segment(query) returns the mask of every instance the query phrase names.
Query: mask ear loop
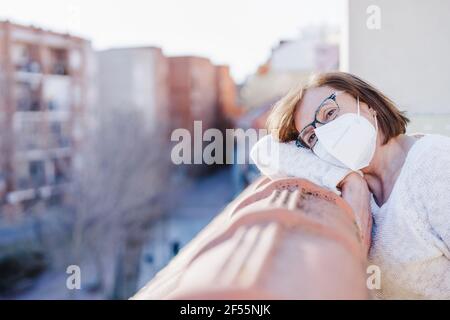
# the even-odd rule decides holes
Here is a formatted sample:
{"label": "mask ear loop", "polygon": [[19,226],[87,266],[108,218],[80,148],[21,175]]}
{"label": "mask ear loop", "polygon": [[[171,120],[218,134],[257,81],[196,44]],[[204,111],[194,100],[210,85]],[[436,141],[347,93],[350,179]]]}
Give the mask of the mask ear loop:
{"label": "mask ear loop", "polygon": [[378,124],[376,111],[374,111],[375,125],[376,133],[378,133]]}
{"label": "mask ear loop", "polygon": [[[357,96],[357,109],[358,121],[360,118],[360,107],[359,96]],[[376,133],[378,133],[378,123],[376,113],[376,111],[374,111],[375,125]]]}
{"label": "mask ear loop", "polygon": [[360,115],[360,107],[359,96],[357,96],[357,108],[358,122],[359,122],[361,116]]}

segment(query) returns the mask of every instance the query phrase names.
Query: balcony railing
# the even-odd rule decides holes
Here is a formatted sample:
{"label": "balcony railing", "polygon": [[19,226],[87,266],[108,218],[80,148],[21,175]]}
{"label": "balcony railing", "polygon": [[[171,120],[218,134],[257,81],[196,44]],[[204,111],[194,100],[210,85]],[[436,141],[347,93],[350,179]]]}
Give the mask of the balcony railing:
{"label": "balcony railing", "polygon": [[370,231],[358,228],[356,215],[342,198],[304,179],[290,178],[271,181],[266,178],[257,181],[251,185],[231,203],[159,273],[131,299],[256,299],[365,299],[369,297],[366,281],[366,266],[370,235]]}

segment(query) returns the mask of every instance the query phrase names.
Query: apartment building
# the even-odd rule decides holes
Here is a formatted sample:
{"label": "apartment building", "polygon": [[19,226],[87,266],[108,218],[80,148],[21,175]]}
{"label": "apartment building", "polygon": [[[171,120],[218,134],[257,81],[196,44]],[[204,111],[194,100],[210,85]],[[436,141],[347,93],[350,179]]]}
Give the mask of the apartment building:
{"label": "apartment building", "polygon": [[[135,108],[141,109],[149,124],[158,128],[159,132],[166,137],[169,143],[172,131],[179,128],[185,128],[194,134],[194,121],[201,121],[203,131],[209,128],[215,128],[222,129],[239,114],[236,88],[227,66],[216,66],[207,58],[195,56],[181,56],[169,57],[165,55],[160,48],[152,47],[139,47],[135,48],[118,48],[101,51],[97,53],[98,67],[98,105],[104,107],[112,107]],[[204,166],[195,166],[187,171],[197,174],[204,171]],[[197,149],[193,152],[203,152]]]}
{"label": "apartment building", "polygon": [[3,21],[0,25],[0,128],[1,132],[0,191],[2,202],[15,204],[41,197],[46,198],[61,192],[69,179],[73,153],[80,140],[82,117],[90,98],[88,82],[91,65],[91,47],[90,42],[78,37],[45,30],[31,26],[25,26]]}
{"label": "apartment building", "polygon": [[138,47],[134,48],[117,48],[105,50],[97,52],[98,78],[98,98],[99,106],[103,108],[136,108],[142,111],[142,114],[147,120],[150,125],[155,126],[163,130],[167,123],[169,98],[168,87],[168,81],[169,63],[167,57],[165,57],[161,49],[156,47]]}
{"label": "apartment building", "polygon": [[233,126],[237,120],[243,113],[243,109],[238,100],[238,90],[233,78],[232,77],[230,71],[230,67],[226,65],[219,65],[216,69],[217,76],[218,94],[219,109],[225,120],[227,125]]}
{"label": "apartment building", "polygon": [[271,55],[269,61],[271,72],[311,72],[337,70],[339,66],[339,31],[336,27],[319,26],[321,27],[312,26],[303,28],[300,34],[296,39],[288,40],[281,40],[276,47],[272,49]]}
{"label": "apartment building", "polygon": [[172,129],[181,128],[192,129],[195,121],[202,121],[202,125],[203,129],[214,127],[218,118],[219,113],[218,102],[218,91],[216,75],[216,68],[209,59],[201,57],[191,56],[169,57],[169,68],[170,66],[169,80],[171,124]]}
{"label": "apartment building", "polygon": [[303,28],[298,37],[288,40],[282,40],[273,48],[266,63],[260,67],[256,73],[247,78],[240,91],[241,99],[244,106],[250,109],[259,107],[264,105],[278,97],[285,95],[289,89],[296,86],[300,83],[306,83],[313,73],[338,70],[339,66],[339,29],[329,26],[313,26]]}
{"label": "apartment building", "polygon": [[[235,84],[230,74],[228,66],[219,66],[215,65],[207,58],[192,56],[169,57],[169,82],[170,102],[169,106],[170,110],[170,123],[172,130],[179,128],[185,128],[195,135],[196,133],[193,127],[195,121],[201,121],[202,136],[207,129],[214,128],[223,131],[228,127],[232,127],[231,122],[236,119],[240,113],[240,109],[237,105],[237,96]],[[195,165],[189,168],[188,172],[195,175],[207,172],[212,167]],[[202,148],[192,147],[192,159],[200,159],[203,157],[198,153],[203,152],[205,146],[210,142],[203,142]]]}

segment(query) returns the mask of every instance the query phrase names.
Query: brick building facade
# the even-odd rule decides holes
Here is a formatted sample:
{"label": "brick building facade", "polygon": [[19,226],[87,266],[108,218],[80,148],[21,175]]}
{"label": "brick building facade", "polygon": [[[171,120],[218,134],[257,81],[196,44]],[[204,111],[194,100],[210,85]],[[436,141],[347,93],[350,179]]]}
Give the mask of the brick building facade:
{"label": "brick building facade", "polygon": [[45,198],[61,191],[69,178],[73,152],[80,138],[76,133],[81,131],[81,119],[90,98],[88,80],[91,47],[90,42],[78,37],[53,32],[34,27],[24,26],[5,21],[0,23],[0,128],[1,132],[0,185],[2,203],[17,204],[40,197]]}

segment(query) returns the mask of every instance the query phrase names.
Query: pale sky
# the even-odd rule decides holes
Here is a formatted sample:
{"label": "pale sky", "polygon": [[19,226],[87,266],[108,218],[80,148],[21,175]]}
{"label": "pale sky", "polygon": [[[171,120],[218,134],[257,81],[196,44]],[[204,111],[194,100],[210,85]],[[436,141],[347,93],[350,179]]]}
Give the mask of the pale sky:
{"label": "pale sky", "polygon": [[48,29],[76,34],[91,39],[94,49],[104,49],[112,47],[143,46],[159,46],[168,55],[198,55],[210,58],[214,63],[230,65],[233,76],[238,81],[244,80],[247,75],[253,73],[260,64],[266,61],[272,48],[281,39],[295,38],[303,26],[323,24],[339,25],[343,20],[344,0],[159,0],[0,0],[0,19],[26,24],[31,24]]}

